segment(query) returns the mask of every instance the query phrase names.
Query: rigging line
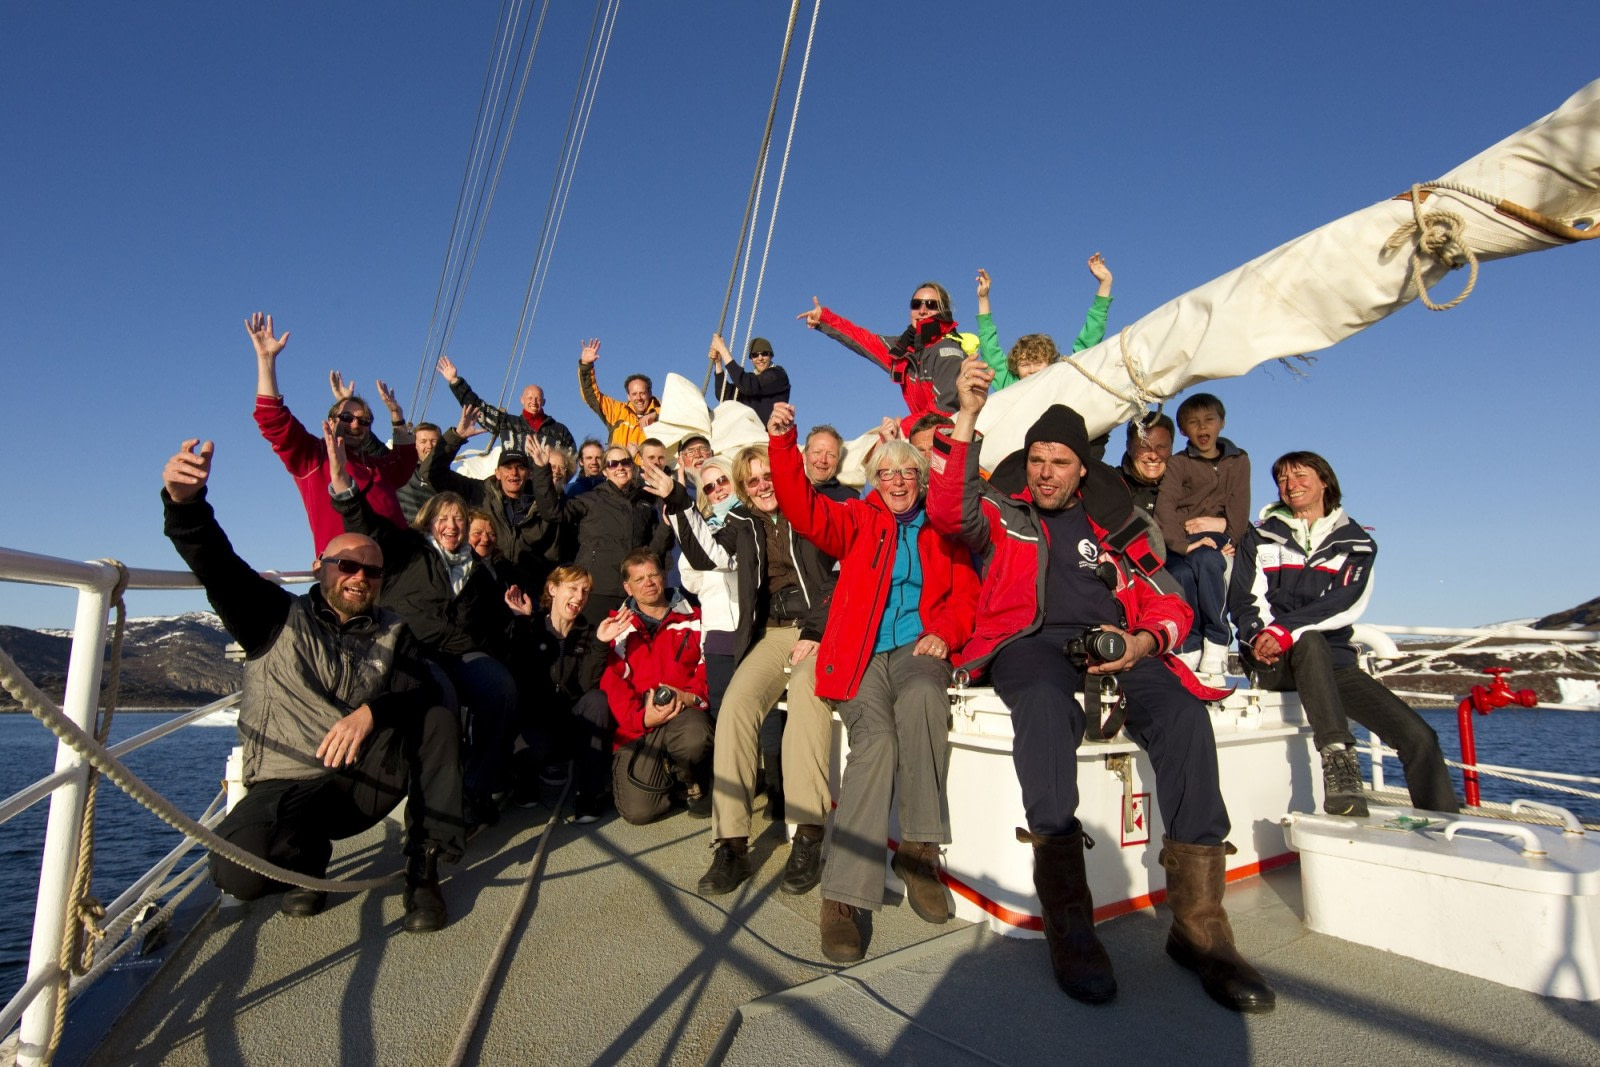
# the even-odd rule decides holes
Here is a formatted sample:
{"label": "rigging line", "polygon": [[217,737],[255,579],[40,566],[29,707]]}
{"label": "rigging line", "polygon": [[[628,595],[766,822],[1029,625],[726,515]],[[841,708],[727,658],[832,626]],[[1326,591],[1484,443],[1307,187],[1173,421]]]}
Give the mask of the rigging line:
{"label": "rigging line", "polygon": [[486,117],[491,107],[491,100],[498,98],[500,81],[511,36],[509,29],[523,0],[503,0],[501,18],[497,24],[497,31],[491,46],[473,130],[469,143],[468,162],[464,169],[452,220],[446,255],[441,269],[416,381],[408,410],[414,410],[419,402],[440,315],[460,241],[461,223],[481,157],[481,147],[488,125]]}
{"label": "rigging line", "polygon": [[503,406],[511,384],[521,367],[518,349],[524,335],[535,285],[534,280],[544,259],[553,219],[561,197],[562,182],[569,161],[576,130],[579,124],[588,81],[592,76],[595,60],[599,53],[596,43],[602,31],[608,6],[607,0],[596,0],[594,14],[571,104],[555,171],[534,248],[533,262],[519,315],[519,324],[510,350],[498,402]]}
{"label": "rigging line", "polygon": [[[543,271],[534,298],[529,320],[529,331],[536,315],[553,256],[553,251],[559,232],[589,123],[617,18],[620,11],[620,0],[610,0],[609,25],[603,31],[598,60],[567,175],[566,187],[562,194],[546,253]],[[522,350],[518,357],[517,367],[519,372],[530,334],[525,334],[521,343]]]}
{"label": "rigging line", "polygon": [[[739,272],[740,259],[744,252],[766,159],[769,151],[771,136],[801,0],[792,0],[778,72],[756,162],[756,168],[740,229],[739,237],[732,263],[722,309],[716,333],[723,334],[727,321],[729,304],[732,300],[735,282]],[[711,383],[711,367],[708,365],[701,392],[707,392]]]}
{"label": "rigging line", "polygon": [[[493,177],[482,200],[471,243],[457,286],[459,295],[453,299],[451,311],[440,345],[441,352],[446,350],[452,341],[461,306],[487,226],[488,218],[509,153],[513,137],[550,6],[550,0],[544,0],[522,71],[514,104],[507,115],[503,117],[504,133],[501,139]],[[425,410],[438,376],[436,368],[430,378],[423,404]]]}
{"label": "rigging line", "polygon": [[[753,334],[754,327],[779,208],[786,178],[787,169],[809,65],[821,0],[814,0],[813,11],[792,109],[791,118],[786,138],[772,204],[768,214],[768,226],[748,319],[747,333]],[[747,353],[749,337],[745,337],[743,348]]]}

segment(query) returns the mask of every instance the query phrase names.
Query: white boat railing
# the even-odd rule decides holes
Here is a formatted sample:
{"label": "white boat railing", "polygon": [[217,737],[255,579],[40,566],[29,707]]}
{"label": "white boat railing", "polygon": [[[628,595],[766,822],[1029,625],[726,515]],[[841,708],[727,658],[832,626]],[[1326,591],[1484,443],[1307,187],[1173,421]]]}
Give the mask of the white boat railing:
{"label": "white boat railing", "polygon": [[[16,1063],[30,1065],[45,1062],[49,1054],[61,976],[59,952],[69,920],[70,893],[77,873],[78,843],[84,818],[89,765],[68,745],[58,742],[54,771],[0,803],[1,824],[48,796],[50,805],[43,848],[28,967],[22,987],[0,1013],[0,1034],[6,1034],[20,1020]],[[111,561],[72,561],[0,547],[0,581],[75,589],[78,596],[62,711],[79,728],[92,733],[98,709],[102,670],[119,570]],[[196,862],[174,879],[167,877],[194,842],[187,840],[139,878],[107,908],[106,919],[110,932],[125,932],[145,909],[134,907],[151,895],[168,896],[167,910],[199,884],[204,875],[204,862]],[[110,749],[116,755],[137,750],[219,710],[236,705],[238,693],[179,716]],[[129,591],[199,589],[199,584],[190,572],[127,568]],[[75,990],[82,987],[123,951],[107,944],[97,956],[97,964]],[[264,576],[283,583],[308,581],[310,573],[267,571]],[[212,826],[222,815],[220,795],[209,807],[202,821]]]}

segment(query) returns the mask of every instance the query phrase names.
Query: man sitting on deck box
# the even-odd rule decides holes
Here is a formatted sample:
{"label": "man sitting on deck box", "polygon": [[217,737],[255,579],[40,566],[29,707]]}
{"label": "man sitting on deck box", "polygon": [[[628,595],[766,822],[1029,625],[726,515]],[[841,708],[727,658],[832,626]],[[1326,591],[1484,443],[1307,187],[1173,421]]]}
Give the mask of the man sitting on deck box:
{"label": "man sitting on deck box", "polygon": [[1193,674],[1171,654],[1186,634],[1192,613],[1162,572],[1142,532],[1117,553],[1107,538],[1130,504],[1111,468],[1086,466],[1090,441],[1081,414],[1060,404],[1049,407],[1026,433],[1027,488],[1009,498],[981,479],[973,437],[993,373],[976,357],[967,358],[958,379],[959,412],[950,435],[936,437],[928,502],[928,520],[940,533],[959,538],[985,563],[976,626],[962,653],[965,670],[989,672],[1012,717],[1014,759],[1029,827],[1016,835],[1034,847],[1036,885],[1055,977],[1066,994],[1087,1004],[1110,1001],[1117,989],[1108,956],[1095,934],[1083,849],[1091,844],[1078,818],[1077,750],[1085,732],[1085,713],[1075,694],[1088,675],[1114,678],[1126,700],[1126,732],[1150,753],[1166,834],[1161,855],[1173,919],[1166,952],[1197,974],[1209,996],[1235,1011],[1264,1012],[1274,1007],[1274,993],[1259,973],[1238,955],[1222,902],[1229,819],[1221,796],[1214,735]]}
{"label": "man sitting on deck box", "polygon": [[[331,857],[333,840],[363,833],[408,797],[404,929],[415,933],[441,929],[447,920],[436,865],[460,859],[463,849],[462,790],[457,720],[443,702],[404,622],[377,604],[384,576],[382,551],[362,534],[342,534],[330,540],[312,567],[319,583],[299,597],[259,575],[235,553],[204,495],[214,446],[191,439],[169,460],[163,472],[165,533],[203,586],[222,623],[247,654],[239,719],[247,794],[218,825],[218,835],[278,866],[321,880]],[[281,910],[291,916],[313,916],[325,907],[326,893],[289,886],[212,855],[211,870],[218,887],[243,900],[286,890]]]}

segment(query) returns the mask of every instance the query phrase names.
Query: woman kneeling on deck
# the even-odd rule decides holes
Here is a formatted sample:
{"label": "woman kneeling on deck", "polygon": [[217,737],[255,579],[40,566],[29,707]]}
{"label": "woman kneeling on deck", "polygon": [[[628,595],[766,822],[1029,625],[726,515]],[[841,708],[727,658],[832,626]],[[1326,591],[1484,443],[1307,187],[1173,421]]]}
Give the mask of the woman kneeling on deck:
{"label": "woman kneeling on deck", "polygon": [[840,573],[817,657],[815,690],[818,697],[834,701],[848,732],[849,747],[822,884],[821,945],[826,958],[843,964],[863,959],[865,945],[857,913],[882,909],[883,863],[891,795],[898,793],[902,842],[892,865],[906,884],[906,900],[922,919],[939,924],[949,920],[949,903],[938,872],[939,845],[949,840],[946,793],[951,656],[971,634],[979,582],[967,551],[926,526],[923,499],[927,482],[927,460],[909,443],[893,439],[874,448],[864,464],[877,490],[864,499],[834,502],[817,493],[806,476],[795,436],[793,406],[779,403],[768,424],[771,471],[780,509],[797,532],[840,562]]}
{"label": "woman kneeling on deck", "polygon": [[1245,664],[1262,690],[1298,690],[1323,764],[1325,809],[1329,814],[1365,817],[1368,811],[1348,720],[1355,719],[1398,750],[1413,806],[1452,813],[1461,809],[1435,732],[1414,710],[1358,667],[1350,636],[1370,597],[1375,541],[1341,509],[1341,488],[1330,464],[1315,452],[1295,451],[1280,457],[1271,468],[1281,499],[1262,510],[1260,524],[1247,532],[1240,545],[1228,597]]}

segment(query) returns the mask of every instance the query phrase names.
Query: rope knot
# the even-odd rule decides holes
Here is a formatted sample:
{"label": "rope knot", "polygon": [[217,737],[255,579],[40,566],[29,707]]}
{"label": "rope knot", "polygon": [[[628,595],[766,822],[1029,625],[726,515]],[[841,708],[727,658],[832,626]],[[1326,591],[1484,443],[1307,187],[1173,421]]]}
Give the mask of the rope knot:
{"label": "rope knot", "polygon": [[[1410,277],[1424,306],[1433,311],[1450,310],[1462,303],[1472,292],[1478,277],[1478,259],[1464,240],[1465,220],[1459,213],[1441,210],[1422,212],[1423,185],[1412,185],[1413,218],[1396,229],[1384,243],[1384,250],[1397,250],[1408,244],[1414,245],[1410,260]],[[1426,265],[1424,256],[1451,271],[1465,265],[1470,267],[1469,278],[1460,294],[1447,304],[1436,304],[1430,297],[1423,275]]]}

